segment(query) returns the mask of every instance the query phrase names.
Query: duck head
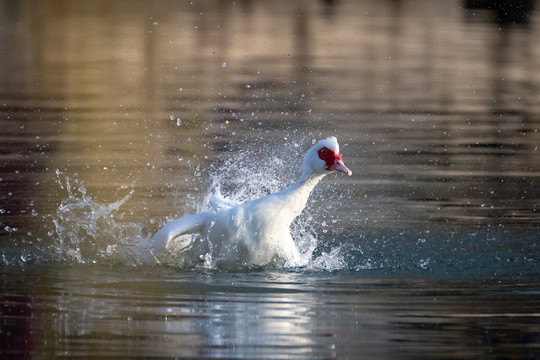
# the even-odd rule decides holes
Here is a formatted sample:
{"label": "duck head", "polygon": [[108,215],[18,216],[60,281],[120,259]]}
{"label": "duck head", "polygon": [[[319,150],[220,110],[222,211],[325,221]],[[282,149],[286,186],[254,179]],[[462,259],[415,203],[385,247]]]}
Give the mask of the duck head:
{"label": "duck head", "polygon": [[330,137],[321,141],[308,150],[304,158],[302,167],[304,175],[305,174],[313,173],[319,175],[324,175],[331,171],[335,171],[347,174],[348,176],[352,175],[352,171],[346,167],[339,152],[339,146],[336,137]]}

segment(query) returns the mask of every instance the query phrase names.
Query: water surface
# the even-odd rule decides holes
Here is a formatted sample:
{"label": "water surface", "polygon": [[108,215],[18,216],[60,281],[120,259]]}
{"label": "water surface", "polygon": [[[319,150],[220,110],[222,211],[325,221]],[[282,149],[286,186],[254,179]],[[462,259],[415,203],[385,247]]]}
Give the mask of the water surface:
{"label": "water surface", "polygon": [[[468,2],[403,1],[192,1],[0,2],[0,252],[1,288],[0,333],[3,356],[46,358],[56,357],[301,358],[531,358],[538,356],[540,183],[540,53],[537,6],[527,0],[506,11],[467,8]],[[315,140],[335,134],[352,177],[329,175],[319,184],[302,216],[293,225],[292,232],[300,248],[313,254],[309,265],[301,269],[261,268],[228,274],[204,265],[196,268],[142,263],[138,246],[168,220],[199,210],[216,182],[230,199],[247,200],[288,187],[298,179],[303,154]]]}
{"label": "water surface", "polygon": [[[413,277],[375,277],[350,273],[316,273],[271,271],[243,273],[183,272],[163,268],[138,270],[91,268],[77,266],[70,269],[49,267],[45,270],[2,274],[2,281],[4,290],[3,338],[8,340],[16,335],[17,341],[4,342],[5,355],[27,355],[43,358],[60,357],[76,358],[101,357],[250,358],[291,358],[296,359],[329,358],[484,358],[531,358],[538,352],[538,291],[535,283],[478,283],[424,279]],[[19,286],[8,281],[15,276],[27,285],[27,291],[21,295]]]}

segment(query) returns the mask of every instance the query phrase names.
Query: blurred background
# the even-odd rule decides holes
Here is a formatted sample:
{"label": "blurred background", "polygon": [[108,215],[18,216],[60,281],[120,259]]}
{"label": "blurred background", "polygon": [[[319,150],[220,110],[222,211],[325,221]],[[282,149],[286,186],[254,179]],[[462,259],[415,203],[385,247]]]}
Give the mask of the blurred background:
{"label": "blurred background", "polygon": [[331,0],[325,1],[259,1],[255,0],[199,1],[4,1],[0,1],[0,232],[5,248],[49,244],[58,234],[53,224],[62,201],[71,196],[109,204],[133,193],[117,212],[120,219],[137,223],[151,233],[166,220],[198,209],[217,175],[232,193],[246,187],[255,196],[289,186],[298,179],[303,152],[316,140],[335,134],[339,139],[345,163],[353,170],[353,177],[328,176],[316,191],[307,211],[320,218],[309,223],[322,238],[355,237],[371,232],[386,233],[408,229],[421,235],[436,230],[443,233],[500,231],[528,235],[526,242],[534,249],[539,225],[540,171],[540,41],[539,13],[534,1]]}

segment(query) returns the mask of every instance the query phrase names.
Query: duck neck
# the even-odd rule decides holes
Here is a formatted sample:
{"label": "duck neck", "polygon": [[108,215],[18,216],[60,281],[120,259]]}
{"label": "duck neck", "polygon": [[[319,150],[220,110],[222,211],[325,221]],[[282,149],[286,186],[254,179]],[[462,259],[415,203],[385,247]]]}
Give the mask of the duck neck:
{"label": "duck neck", "polygon": [[318,183],[326,174],[318,174],[311,172],[304,172],[301,176],[296,185],[295,186],[302,188],[311,192],[313,189]]}
{"label": "duck neck", "polygon": [[295,217],[299,215],[305,207],[310,194],[319,181],[323,178],[325,174],[303,173],[298,182],[294,185],[289,188],[289,192],[291,196],[292,208],[294,212]]}

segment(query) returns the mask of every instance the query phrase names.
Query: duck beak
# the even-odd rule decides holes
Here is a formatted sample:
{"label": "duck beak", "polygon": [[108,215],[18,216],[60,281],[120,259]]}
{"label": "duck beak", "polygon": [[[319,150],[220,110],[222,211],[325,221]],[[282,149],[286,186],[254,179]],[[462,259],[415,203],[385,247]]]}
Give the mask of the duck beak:
{"label": "duck beak", "polygon": [[341,159],[337,159],[337,157],[333,165],[331,165],[326,169],[333,171],[335,171],[347,174],[349,176],[353,175],[352,174],[352,171],[345,166],[344,162]]}

